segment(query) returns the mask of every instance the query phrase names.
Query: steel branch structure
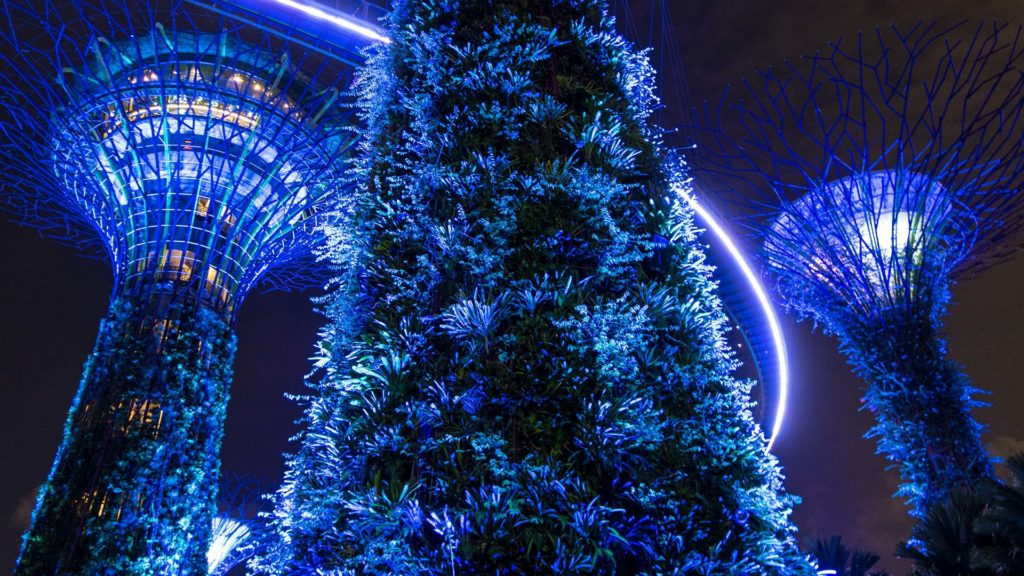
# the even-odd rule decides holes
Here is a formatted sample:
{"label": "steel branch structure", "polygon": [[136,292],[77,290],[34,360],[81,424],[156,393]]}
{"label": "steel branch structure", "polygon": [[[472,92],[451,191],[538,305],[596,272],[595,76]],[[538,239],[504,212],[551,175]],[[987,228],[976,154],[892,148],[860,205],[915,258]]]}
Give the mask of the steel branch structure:
{"label": "steel branch structure", "polygon": [[342,100],[364,40],[302,30],[303,22],[269,6],[258,11],[181,1],[4,0],[0,32],[0,182],[3,206],[26,223],[107,259],[116,278],[111,304],[67,422],[64,441],[38,503],[19,560],[18,574],[205,574],[219,467],[219,449],[234,346],[233,319],[245,296],[260,282],[281,288],[307,285],[317,277],[310,250],[322,240],[316,229],[344,209],[345,191],[341,177],[347,152],[357,138],[350,107]]}
{"label": "steel branch structure", "polygon": [[878,422],[871,435],[878,437],[880,451],[899,464],[903,480],[901,490],[918,516],[953,486],[971,482],[992,473],[971,410],[971,389],[958,368],[946,358],[942,327],[951,279],[1001,260],[1020,247],[1024,219],[1024,37],[1020,29],[987,23],[948,27],[920,24],[908,30],[882,30],[834,43],[827,52],[762,73],[705,110],[698,124],[702,135],[694,153],[699,176],[709,188],[736,196],[763,214],[764,261],[776,276],[784,303],[803,317],[811,317],[839,338],[851,363],[869,383],[866,399]]}

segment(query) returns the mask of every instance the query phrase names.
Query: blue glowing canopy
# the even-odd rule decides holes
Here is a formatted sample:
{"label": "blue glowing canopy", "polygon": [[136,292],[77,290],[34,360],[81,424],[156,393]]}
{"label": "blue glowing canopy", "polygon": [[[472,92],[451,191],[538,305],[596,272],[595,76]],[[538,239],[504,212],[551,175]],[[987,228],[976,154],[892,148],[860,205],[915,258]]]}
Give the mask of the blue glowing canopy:
{"label": "blue glowing canopy", "polygon": [[359,136],[345,96],[364,38],[350,31],[317,32],[310,18],[281,19],[275,10],[252,11],[179,0],[139,4],[81,1],[42,11],[32,3],[5,2],[9,26],[0,32],[8,41],[0,59],[9,73],[0,76],[0,158],[4,166],[3,207],[51,235],[108,257],[120,290],[161,283],[188,284],[207,304],[230,312],[255,285],[265,280],[273,287],[304,286],[318,277],[309,253],[322,236],[313,231],[343,210],[346,197],[342,176],[346,155]]}
{"label": "blue glowing canopy", "polygon": [[[819,54],[762,72],[730,90],[716,106],[707,105],[698,124],[700,144],[693,151],[704,187],[731,196],[764,213],[766,264],[783,279],[802,278],[825,300],[832,294],[864,315],[920,293],[902,288],[920,282],[945,282],[948,276],[973,273],[1012,254],[1024,244],[1024,86],[1019,69],[1024,61],[1024,28],[983,21],[975,25],[923,23],[904,29],[894,27],[839,40]],[[812,315],[810,308],[792,303],[795,308]]]}

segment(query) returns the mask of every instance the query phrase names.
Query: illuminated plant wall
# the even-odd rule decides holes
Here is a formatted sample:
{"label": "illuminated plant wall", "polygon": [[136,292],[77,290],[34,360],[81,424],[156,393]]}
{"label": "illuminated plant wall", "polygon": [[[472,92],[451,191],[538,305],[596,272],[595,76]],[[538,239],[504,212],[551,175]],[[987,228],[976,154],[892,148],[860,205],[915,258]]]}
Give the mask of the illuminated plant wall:
{"label": "illuminated plant wall", "polygon": [[652,69],[615,31],[604,1],[505,0],[463,1],[396,1],[389,25],[393,42],[372,55],[358,86],[367,135],[356,170],[358,207],[352,227],[330,231],[330,255],[337,264],[339,288],[324,302],[329,321],[322,332],[300,444],[277,497],[276,538],[252,566],[266,573],[479,574],[813,574],[796,547],[780,473],[750,412],[749,385],[729,376],[736,363],[722,336],[725,320],[698,245],[690,210],[678,200],[688,183],[682,165],[664,162],[664,150],[647,117],[654,105]]}

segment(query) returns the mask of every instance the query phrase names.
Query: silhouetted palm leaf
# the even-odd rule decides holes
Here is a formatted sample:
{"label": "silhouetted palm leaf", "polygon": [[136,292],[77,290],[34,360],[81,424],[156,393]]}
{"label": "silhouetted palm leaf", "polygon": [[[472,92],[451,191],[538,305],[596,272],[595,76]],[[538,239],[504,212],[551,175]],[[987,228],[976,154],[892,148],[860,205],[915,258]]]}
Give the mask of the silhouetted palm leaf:
{"label": "silhouetted palm leaf", "polygon": [[985,513],[975,526],[977,535],[988,540],[989,544],[983,551],[983,560],[999,574],[1014,575],[1024,574],[1024,454],[1019,454],[1007,459],[1006,465],[1011,477],[1008,483],[992,482],[987,488],[988,504]]}
{"label": "silhouetted palm leaf", "polygon": [[843,543],[840,536],[832,536],[828,538],[820,538],[815,542],[811,552],[818,562],[820,570],[834,570],[837,576],[889,576],[883,571],[871,573],[867,572],[881,559],[878,555],[867,551],[850,549]]}
{"label": "silhouetted palm leaf", "polygon": [[986,576],[999,574],[988,566],[980,551],[980,544],[977,527],[980,518],[985,510],[985,501],[980,492],[969,488],[962,488],[951,492],[949,496],[932,507],[927,514],[913,529],[911,543],[901,543],[896,555],[915,561],[914,576]]}
{"label": "silhouetted palm leaf", "polygon": [[818,560],[820,570],[835,570],[838,575],[845,575],[847,563],[850,557],[850,551],[846,545],[842,543],[841,536],[835,535],[828,538],[821,538],[817,539],[811,551],[813,556]]}

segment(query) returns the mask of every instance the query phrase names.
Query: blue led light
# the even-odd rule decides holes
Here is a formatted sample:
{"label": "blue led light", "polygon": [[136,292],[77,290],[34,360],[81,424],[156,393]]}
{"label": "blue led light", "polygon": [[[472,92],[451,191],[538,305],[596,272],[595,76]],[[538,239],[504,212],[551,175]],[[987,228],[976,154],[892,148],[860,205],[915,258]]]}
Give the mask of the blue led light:
{"label": "blue led light", "polygon": [[253,533],[251,529],[245,522],[224,516],[217,516],[213,519],[212,526],[213,538],[207,556],[209,574],[214,575],[224,574],[232,567],[237,564],[233,558],[237,553],[240,547],[246,544],[251,540]]}
{"label": "blue led light", "polygon": [[324,65],[318,55],[248,43],[233,32],[176,29],[160,22],[154,13],[145,31],[120,29],[115,15],[104,13],[102,7],[82,4],[99,21],[110,19],[114,28],[92,31],[92,37],[79,38],[55,32],[38,40],[40,54],[54,53],[60,67],[19,54],[11,64],[34,72],[43,80],[18,86],[27,93],[3,102],[9,120],[0,122],[8,134],[25,134],[17,141],[0,141],[0,149],[9,160],[9,179],[19,183],[19,193],[31,197],[11,206],[40,228],[105,253],[113,269],[117,292],[161,285],[189,286],[206,304],[232,314],[254,286],[266,281],[278,288],[319,285],[315,266],[303,265],[322,236],[314,232],[346,200],[345,188],[337,186],[347,151],[359,136],[352,131],[351,109],[339,102],[353,69],[343,60]]}
{"label": "blue led light", "polygon": [[869,436],[877,439],[879,452],[899,465],[902,481],[898,494],[906,498],[919,519],[954,487],[974,484],[992,476],[967,378],[947,356],[943,329],[952,278],[982,269],[1013,254],[1024,242],[1024,92],[1018,71],[1024,61],[1023,28],[986,21],[974,26],[925,23],[842,39],[812,57],[761,72],[756,79],[727,90],[719,104],[706,104],[696,127],[701,135],[691,154],[703,185],[761,212],[764,265],[777,278],[778,296],[787,308],[838,338],[853,369],[867,382],[863,403],[876,419]]}

